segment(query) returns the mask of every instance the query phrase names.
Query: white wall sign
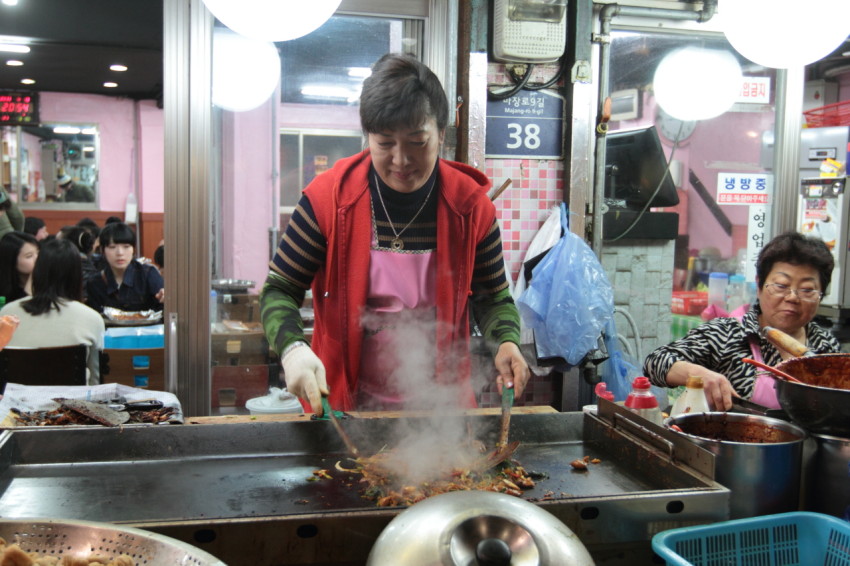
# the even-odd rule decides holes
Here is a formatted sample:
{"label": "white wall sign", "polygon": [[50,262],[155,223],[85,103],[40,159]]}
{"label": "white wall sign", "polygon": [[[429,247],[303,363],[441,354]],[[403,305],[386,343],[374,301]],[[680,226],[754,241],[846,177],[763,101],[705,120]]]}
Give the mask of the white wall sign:
{"label": "white wall sign", "polygon": [[720,172],[717,179],[717,193],[716,200],[718,204],[733,205],[771,205],[771,199],[773,183],[773,175],[766,173],[755,174],[727,173]]}
{"label": "white wall sign", "polygon": [[756,281],[756,261],[760,252],[769,239],[769,235],[771,231],[771,219],[769,206],[755,205],[749,207],[748,222],[747,257],[745,277],[747,281]]}

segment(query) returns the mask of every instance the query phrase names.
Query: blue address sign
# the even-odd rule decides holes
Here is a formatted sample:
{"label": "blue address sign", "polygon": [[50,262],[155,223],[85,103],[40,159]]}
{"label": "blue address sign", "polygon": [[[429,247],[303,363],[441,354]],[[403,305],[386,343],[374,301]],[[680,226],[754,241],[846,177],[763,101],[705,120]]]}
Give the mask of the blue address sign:
{"label": "blue address sign", "polygon": [[556,94],[546,91],[522,90],[515,95],[502,101],[488,101],[487,108],[485,157],[549,159],[558,159],[562,158],[563,117],[564,99]]}

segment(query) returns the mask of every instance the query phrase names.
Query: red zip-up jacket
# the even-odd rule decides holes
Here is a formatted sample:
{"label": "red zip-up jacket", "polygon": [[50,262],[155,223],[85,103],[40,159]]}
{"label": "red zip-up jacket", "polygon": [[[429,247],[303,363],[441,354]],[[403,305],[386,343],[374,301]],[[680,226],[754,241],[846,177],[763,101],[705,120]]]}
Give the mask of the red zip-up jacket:
{"label": "red zip-up jacket", "polygon": [[[371,162],[369,151],[365,150],[359,154],[340,160],[327,172],[317,177],[304,191],[312,206],[321,231],[328,239],[326,262],[317,273],[312,285],[315,320],[311,346],[325,366],[330,392],[330,404],[337,409],[353,410],[359,372],[362,338],[360,318],[368,294],[372,215],[368,179]],[[487,195],[491,183],[483,173],[462,163],[440,160],[437,212],[436,282],[437,292],[437,329],[436,373],[438,382],[462,384],[465,407],[476,407],[470,376],[468,299],[470,295],[477,245],[486,235],[495,220],[495,208]]]}

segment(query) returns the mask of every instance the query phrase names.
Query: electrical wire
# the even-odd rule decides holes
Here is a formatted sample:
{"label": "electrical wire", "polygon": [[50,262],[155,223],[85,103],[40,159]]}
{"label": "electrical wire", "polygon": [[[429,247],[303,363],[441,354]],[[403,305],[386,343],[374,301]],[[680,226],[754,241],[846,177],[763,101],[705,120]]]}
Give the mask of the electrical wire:
{"label": "electrical wire", "polygon": [[510,66],[507,71],[515,85],[507,90],[496,92],[488,89],[488,99],[496,101],[501,100],[505,100],[515,95],[523,89],[535,91],[549,88],[556,84],[563,76],[566,68],[566,57],[561,57],[557,72],[550,79],[543,83],[537,84],[535,83],[529,84],[529,80],[534,69],[534,64],[526,64],[527,69],[522,77],[517,76],[516,71],[516,65]]}

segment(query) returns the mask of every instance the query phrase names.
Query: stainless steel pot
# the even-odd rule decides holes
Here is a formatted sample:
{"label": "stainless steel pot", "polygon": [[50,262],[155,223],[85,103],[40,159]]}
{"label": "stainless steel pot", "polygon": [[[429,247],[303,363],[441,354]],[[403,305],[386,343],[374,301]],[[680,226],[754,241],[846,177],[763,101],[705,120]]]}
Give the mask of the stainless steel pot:
{"label": "stainless steel pot", "polygon": [[812,434],[807,442],[814,445],[814,450],[805,459],[803,493],[803,510],[829,514],[850,521],[850,438],[842,438],[825,435]]}
{"label": "stainless steel pot", "polygon": [[779,364],[776,368],[799,379],[804,383],[796,383],[776,379],[776,390],[780,405],[793,421],[809,432],[842,437],[850,437],[850,354],[823,354],[811,357],[793,358]]}
{"label": "stainless steel pot", "polygon": [[692,441],[715,454],[715,480],[730,489],[730,518],[735,519],[798,510],[799,506],[803,445],[806,435],[805,431],[794,424],[768,417],[735,413],[714,412],[686,414],[668,419],[666,425],[671,428],[675,425]]}
{"label": "stainless steel pot", "polygon": [[531,503],[515,497],[499,493],[479,491],[448,492],[426,499],[412,506],[395,517],[381,533],[370,553],[367,566],[450,566],[454,565],[507,566],[555,565],[590,566],[594,564],[590,554],[575,534],[553,515]]}

